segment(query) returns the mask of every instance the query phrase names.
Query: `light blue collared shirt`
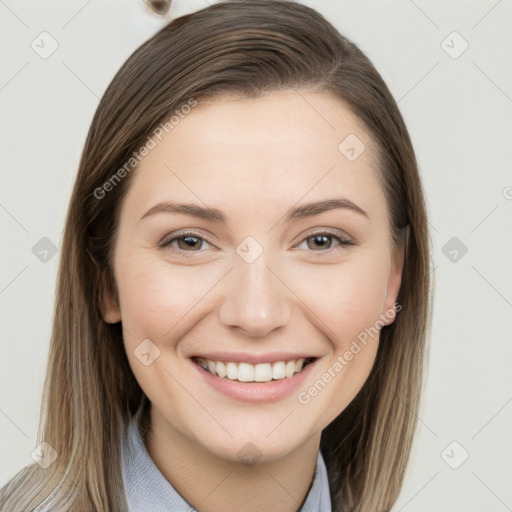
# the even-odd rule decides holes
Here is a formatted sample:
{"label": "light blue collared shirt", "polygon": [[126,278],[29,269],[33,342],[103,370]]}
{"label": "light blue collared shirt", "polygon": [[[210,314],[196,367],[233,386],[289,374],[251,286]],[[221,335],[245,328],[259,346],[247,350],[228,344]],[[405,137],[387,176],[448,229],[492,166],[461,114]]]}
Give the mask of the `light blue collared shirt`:
{"label": "light blue collared shirt", "polygon": [[[162,474],[149,455],[139,431],[138,425],[139,415],[135,415],[130,421],[127,429],[123,437],[122,453],[123,461],[122,466],[124,487],[129,508],[129,512],[195,512],[194,508],[178,493]],[[313,482],[301,512],[332,512],[330,499],[328,477],[323,458],[319,450],[317,460],[317,466]]]}

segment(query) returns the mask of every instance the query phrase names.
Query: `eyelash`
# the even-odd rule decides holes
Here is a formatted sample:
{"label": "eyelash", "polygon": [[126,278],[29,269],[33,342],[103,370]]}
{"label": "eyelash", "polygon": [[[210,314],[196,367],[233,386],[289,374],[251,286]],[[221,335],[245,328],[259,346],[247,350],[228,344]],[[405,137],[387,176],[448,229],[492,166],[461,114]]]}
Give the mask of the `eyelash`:
{"label": "eyelash", "polygon": [[[169,248],[174,241],[184,238],[189,237],[212,244],[207,238],[198,235],[192,231],[179,232],[177,235],[172,234],[165,237],[158,244],[161,249]],[[338,242],[340,246],[351,246],[356,244],[347,238],[340,232],[335,233],[324,231],[320,231],[311,233],[310,233],[300,241],[299,245],[311,238],[324,235],[332,238]],[[173,248],[173,250],[180,254],[184,254],[191,255],[200,253],[205,251],[188,251],[177,248]],[[335,248],[330,247],[325,250],[310,250],[307,252],[311,252],[319,254],[331,253]]]}

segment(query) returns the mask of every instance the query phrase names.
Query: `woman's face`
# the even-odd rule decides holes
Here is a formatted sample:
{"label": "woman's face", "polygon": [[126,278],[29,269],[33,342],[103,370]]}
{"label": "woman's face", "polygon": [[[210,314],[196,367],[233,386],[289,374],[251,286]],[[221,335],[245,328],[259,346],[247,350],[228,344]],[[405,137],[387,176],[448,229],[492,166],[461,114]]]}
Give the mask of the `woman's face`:
{"label": "woman's face", "polygon": [[[196,107],[153,147],[137,169],[122,206],[114,254],[114,273],[119,302],[108,298],[104,318],[110,322],[122,321],[126,351],[133,373],[152,404],[152,413],[162,419],[169,430],[228,460],[255,456],[267,461],[288,454],[327,426],[355,397],[370,373],[378,347],[378,327],[391,323],[400,282],[402,260],[391,256],[387,206],[378,179],[376,152],[367,132],[339,99],[327,93],[284,91],[256,99],[221,99]],[[307,363],[301,372],[299,360]]]}

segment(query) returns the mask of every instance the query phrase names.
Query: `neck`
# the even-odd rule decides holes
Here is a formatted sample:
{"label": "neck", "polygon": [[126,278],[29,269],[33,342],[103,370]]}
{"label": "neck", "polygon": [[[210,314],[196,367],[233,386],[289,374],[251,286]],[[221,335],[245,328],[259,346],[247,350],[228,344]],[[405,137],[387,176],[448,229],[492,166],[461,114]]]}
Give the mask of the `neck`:
{"label": "neck", "polygon": [[197,510],[203,512],[215,512],[219,510],[226,512],[260,512],[265,509],[274,512],[296,512],[300,509],[306,498],[313,480],[320,440],[321,432],[311,437],[297,449],[283,457],[275,460],[262,462],[249,466],[238,461],[229,460],[218,456],[170,426],[166,420],[152,407],[149,432],[146,442],[146,447],[153,461],[163,475],[180,495]]}

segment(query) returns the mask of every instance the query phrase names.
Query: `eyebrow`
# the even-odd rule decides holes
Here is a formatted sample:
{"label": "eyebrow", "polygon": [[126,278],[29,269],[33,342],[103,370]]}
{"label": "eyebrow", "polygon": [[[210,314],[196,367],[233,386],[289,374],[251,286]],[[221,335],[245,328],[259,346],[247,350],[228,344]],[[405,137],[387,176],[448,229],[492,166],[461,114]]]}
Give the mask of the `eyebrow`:
{"label": "eyebrow", "polygon": [[[338,197],[310,203],[289,208],[284,216],[285,222],[288,222],[292,220],[305,218],[317,215],[335,209],[343,209],[355,212],[364,217],[370,222],[370,217],[366,211],[347,198],[342,197]],[[192,203],[181,203],[174,201],[165,201],[157,204],[148,210],[141,218],[141,220],[147,217],[161,212],[180,213],[190,215],[207,220],[219,222],[226,224],[228,220],[227,215],[217,208],[202,206]]]}

